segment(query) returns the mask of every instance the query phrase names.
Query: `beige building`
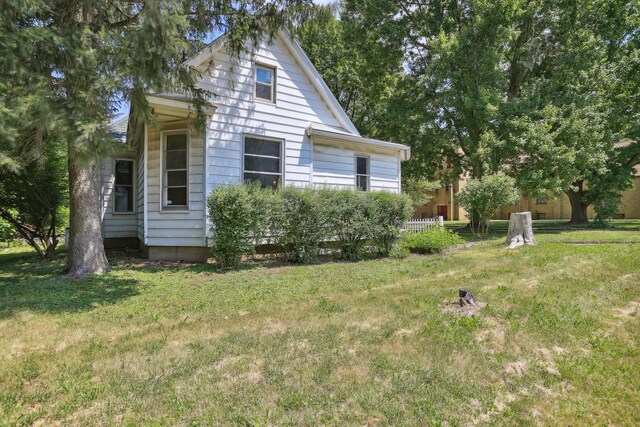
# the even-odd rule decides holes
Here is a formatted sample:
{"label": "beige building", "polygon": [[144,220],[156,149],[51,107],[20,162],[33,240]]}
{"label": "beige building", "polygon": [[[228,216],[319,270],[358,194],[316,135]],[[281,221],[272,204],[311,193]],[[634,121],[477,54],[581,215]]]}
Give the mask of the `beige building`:
{"label": "beige building", "polygon": [[[441,215],[446,220],[462,220],[467,219],[466,211],[458,205],[456,195],[465,185],[467,177],[463,176],[460,180],[439,189],[430,194],[431,198],[428,204],[415,208],[413,218],[429,218]],[[493,218],[507,220],[511,212],[526,211],[532,212],[533,219],[544,220],[550,220],[571,219],[571,207],[567,196],[563,194],[556,198],[534,198],[522,197],[518,203],[501,210]],[[620,208],[616,219],[640,219],[640,164],[635,168],[634,188],[622,193]],[[587,212],[589,219],[594,219],[595,215],[593,206],[589,206]]]}

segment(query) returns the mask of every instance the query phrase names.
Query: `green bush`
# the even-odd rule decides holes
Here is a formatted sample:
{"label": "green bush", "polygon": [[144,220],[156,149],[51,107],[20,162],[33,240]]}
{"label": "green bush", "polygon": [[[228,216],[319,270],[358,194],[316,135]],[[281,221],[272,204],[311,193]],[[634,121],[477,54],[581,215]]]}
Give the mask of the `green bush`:
{"label": "green bush", "polygon": [[18,233],[13,225],[1,218],[0,219],[0,242],[10,242],[14,240],[18,237]]}
{"label": "green bush", "polygon": [[399,235],[400,229],[404,223],[411,217],[412,211],[412,199],[408,196],[385,192],[373,192],[367,197],[371,198],[375,209],[375,214],[371,237],[380,255],[384,256],[388,256],[393,246]]}
{"label": "green bush", "polygon": [[328,239],[329,235],[328,223],[329,215],[329,209],[323,198],[324,192],[304,188],[290,187],[279,192],[282,200],[282,209],[281,214],[275,222],[273,227],[276,241],[284,250],[286,258],[291,262],[308,263],[317,261],[320,245],[324,241]]}
{"label": "green bush", "polygon": [[406,195],[387,193],[346,190],[288,188],[276,191],[261,188],[257,182],[216,187],[207,200],[212,234],[212,253],[221,269],[238,268],[243,256],[253,255],[257,245],[271,242],[279,246],[289,261],[303,263],[316,262],[322,242],[335,241],[341,259],[358,259],[366,243],[372,241],[380,254],[388,255],[403,223],[411,213],[411,201]]}
{"label": "green bush", "polygon": [[212,246],[212,255],[222,269],[237,268],[243,256],[254,254],[256,245],[264,238],[269,222],[268,210],[266,205],[269,197],[265,190],[260,189],[258,182],[215,187],[208,197],[207,201],[213,239]]}
{"label": "green bush", "polygon": [[519,195],[514,178],[497,174],[495,175],[487,175],[480,179],[472,179],[468,180],[466,186],[458,194],[458,198],[459,204],[470,214],[470,224],[471,228],[474,233],[488,233],[490,218],[496,214],[499,210],[517,202]]}
{"label": "green bush", "polygon": [[464,243],[464,240],[455,233],[442,227],[434,227],[421,232],[410,232],[404,233],[398,245],[403,246],[412,253],[423,254],[439,253],[448,248],[455,245]]}
{"label": "green bush", "polygon": [[390,258],[400,259],[404,259],[410,255],[410,251],[406,245],[401,241],[403,240],[399,240],[394,244],[389,253]]}
{"label": "green bush", "polygon": [[321,196],[328,205],[329,211],[329,222],[331,233],[335,237],[340,252],[338,258],[348,260],[358,259],[365,243],[375,235],[374,229],[377,213],[374,201],[369,192],[346,190],[321,190]]}

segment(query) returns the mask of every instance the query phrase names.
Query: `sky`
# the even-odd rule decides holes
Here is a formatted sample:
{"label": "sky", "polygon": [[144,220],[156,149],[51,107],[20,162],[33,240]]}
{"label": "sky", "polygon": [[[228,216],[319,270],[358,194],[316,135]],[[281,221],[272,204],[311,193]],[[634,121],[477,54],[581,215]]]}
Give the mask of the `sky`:
{"label": "sky", "polygon": [[[113,121],[119,120],[129,113],[129,101],[124,101],[126,102],[122,102],[114,116]],[[325,5],[329,4],[334,3],[339,0],[313,0],[313,3],[317,5]]]}

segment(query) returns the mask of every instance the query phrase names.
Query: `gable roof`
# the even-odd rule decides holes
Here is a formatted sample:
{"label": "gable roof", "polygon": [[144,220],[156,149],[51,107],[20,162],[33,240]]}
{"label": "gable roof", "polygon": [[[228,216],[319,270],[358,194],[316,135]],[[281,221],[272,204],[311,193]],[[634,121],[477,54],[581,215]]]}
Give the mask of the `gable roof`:
{"label": "gable roof", "polygon": [[[356,136],[360,136],[359,132],[324,81],[319,73],[298,42],[296,41],[288,30],[284,29],[278,32],[277,37],[280,38],[303,71],[331,112],[345,130]],[[222,35],[213,41],[208,45],[182,64],[193,67],[197,67],[223,49],[226,36]]]}

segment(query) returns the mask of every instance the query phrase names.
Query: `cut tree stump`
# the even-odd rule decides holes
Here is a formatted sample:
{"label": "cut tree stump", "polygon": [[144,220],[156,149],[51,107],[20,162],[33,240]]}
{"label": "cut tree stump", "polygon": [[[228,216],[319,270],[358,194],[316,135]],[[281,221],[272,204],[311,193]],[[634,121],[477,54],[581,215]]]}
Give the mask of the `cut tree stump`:
{"label": "cut tree stump", "polygon": [[473,292],[463,289],[459,289],[459,300],[461,307],[470,306],[474,307],[477,306]]}
{"label": "cut tree stump", "polygon": [[536,242],[533,233],[531,212],[519,212],[515,213],[511,213],[508,231],[508,235],[506,241],[509,245],[510,249],[525,245],[534,245]]}

